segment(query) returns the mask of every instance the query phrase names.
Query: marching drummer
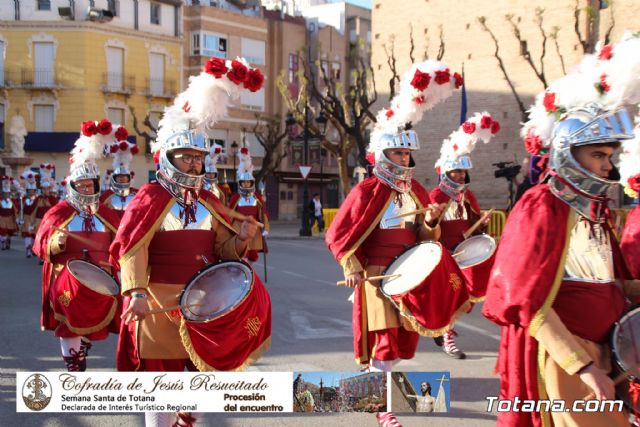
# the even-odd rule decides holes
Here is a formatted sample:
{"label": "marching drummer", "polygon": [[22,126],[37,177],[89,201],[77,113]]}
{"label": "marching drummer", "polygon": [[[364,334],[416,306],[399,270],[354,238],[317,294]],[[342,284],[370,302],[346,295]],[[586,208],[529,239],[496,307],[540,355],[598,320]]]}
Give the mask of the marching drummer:
{"label": "marching drummer", "polygon": [[11,198],[12,188],[16,186],[17,182],[13,177],[7,176],[0,176],[1,185],[0,212],[0,250],[10,250],[11,238],[17,231],[18,227],[17,219],[19,214],[19,203]]}
{"label": "marching drummer", "polygon": [[[243,88],[259,90],[263,80],[260,70],[249,68],[245,60],[227,61],[212,57],[207,63],[203,72],[190,80],[189,86],[166,111],[159,125],[158,138],[152,149],[158,166],[156,182],[142,186],[126,211],[111,249],[112,262],[121,268],[122,292],[125,297],[123,319],[117,356],[117,369],[121,371],[176,371],[205,369],[191,354],[195,351],[191,345],[182,340],[179,326],[181,318],[177,309],[180,294],[191,277],[206,265],[220,259],[239,260],[244,256],[248,243],[256,235],[257,224],[251,217],[240,224],[237,233],[231,225],[224,206],[209,191],[202,191],[205,172],[203,162],[209,151],[205,130],[220,116],[224,115],[228,98],[238,98]],[[146,426],[164,426],[170,424],[175,415],[160,413],[145,413]],[[189,425],[194,422],[197,414],[179,413],[175,425]],[[215,346],[233,346],[233,343],[210,340],[203,344],[212,355],[216,354]],[[257,323],[251,325],[253,333],[265,326]],[[166,310],[157,314],[148,314],[152,310]],[[244,82],[237,76],[250,76]]]}
{"label": "marching drummer", "polygon": [[69,272],[66,262],[76,259],[85,259],[109,271],[108,249],[119,223],[119,218],[99,202],[99,170],[95,161],[102,156],[104,147],[112,138],[112,124],[104,119],[99,123],[91,121],[84,123],[82,133],[71,153],[70,175],[67,180],[67,198],[48,210],[43,218],[35,238],[34,253],[44,261],[42,273],[42,298],[41,329],[52,330],[60,340],[63,358],[69,371],[85,371],[87,355],[93,341],[106,339],[110,331],[116,331],[119,320],[118,299],[110,297],[103,301],[97,300],[90,305],[79,302],[78,293],[84,291],[83,286]]}
{"label": "marching drummer", "polygon": [[19,220],[21,227],[21,234],[24,239],[25,253],[26,258],[31,258],[36,228],[37,194],[37,190],[36,173],[26,168],[20,176],[20,179],[24,182],[25,194],[21,196],[20,203],[20,216]]}
{"label": "marching drummer", "polygon": [[[262,232],[262,235],[258,234],[250,242],[246,257],[249,261],[254,262],[258,260],[258,253],[263,252],[268,252],[265,238],[268,234],[269,228],[269,222],[264,199],[260,193],[256,191],[255,184],[255,179],[253,175],[253,166],[251,156],[249,151],[249,147],[242,147],[240,151],[240,160],[237,172],[238,192],[232,196],[229,202],[229,207],[239,213],[250,216],[254,218],[265,226]],[[233,225],[236,225],[237,221],[235,219]]]}
{"label": "marching drummer", "polygon": [[[445,205],[432,204],[427,191],[413,178],[415,163],[411,153],[420,148],[416,131],[408,130],[407,122],[420,120],[423,112],[451,94],[462,83],[458,74],[451,75],[445,64],[432,61],[414,65],[403,78],[403,91],[391,103],[392,107],[379,113],[368,150],[370,162],[374,164],[373,175],[352,188],[326,234],[327,245],[343,268],[347,285],[355,289],[353,312],[354,352],[357,363],[368,364],[370,370],[391,371],[393,365],[401,359],[413,359],[420,336],[404,323],[391,302],[381,293],[378,282],[365,280],[369,277],[378,275],[408,246],[424,240],[437,240],[440,235],[439,218]],[[437,313],[447,326],[456,313]],[[442,99],[432,96],[432,89],[445,95]],[[402,100],[408,100],[411,105],[401,105]],[[432,331],[434,337],[442,332]],[[434,78],[445,74],[446,78]]]}
{"label": "marching drummer", "polygon": [[[612,163],[612,157],[624,141],[632,137],[632,124],[625,110],[607,109],[602,100],[621,105],[620,94],[637,98],[640,94],[627,92],[635,86],[624,81],[624,73],[607,77],[613,98],[605,99],[597,89],[602,69],[626,66],[624,54],[617,54],[618,44],[609,60],[601,54],[600,59],[583,63],[580,69],[555,82],[537,98],[522,131],[528,150],[538,155],[540,149],[550,150],[547,178],[526,193],[510,214],[499,244],[482,314],[503,327],[497,369],[501,376],[501,399],[562,400],[569,409],[579,399],[614,399],[614,381],[607,375],[612,368],[607,342],[609,329],[619,319],[625,308],[625,296],[615,280],[624,277],[620,251],[608,224],[607,193],[618,181],[619,173]],[[498,412],[498,425],[554,425],[629,426],[625,412],[543,412]],[[619,50],[637,58],[640,53],[631,46]]]}
{"label": "marching drummer", "polygon": [[204,189],[209,191],[215,195],[220,200],[223,205],[227,206],[227,195],[223,190],[218,183],[218,177],[219,173],[217,169],[216,164],[222,152],[222,146],[214,143],[210,149],[210,153],[205,156],[205,168]]}
{"label": "marching drummer", "polygon": [[[444,203],[447,207],[440,222],[441,230],[440,241],[445,248],[451,252],[467,237],[466,233],[480,220],[480,226],[468,235],[475,235],[484,233],[490,217],[481,221],[480,207],[474,194],[468,186],[470,182],[469,171],[472,167],[470,155],[479,139],[486,143],[501,129],[499,123],[491,118],[489,114],[485,112],[476,114],[466,121],[443,142],[441,149],[441,155],[436,164],[436,171],[439,176],[439,185],[431,191],[430,196],[435,203]],[[466,357],[465,353],[458,349],[454,339],[457,334],[454,329],[450,329],[441,337],[436,338],[436,343],[441,346],[446,354],[457,359],[462,359]],[[476,285],[486,289],[486,283]]]}
{"label": "marching drummer", "polygon": [[108,177],[108,182],[109,188],[101,194],[101,202],[114,211],[121,219],[124,214],[124,211],[138,190],[132,186],[132,181],[134,177],[134,172],[130,170],[130,164],[134,155],[139,152],[138,144],[128,142],[128,132],[124,126],[118,126],[114,133],[115,138],[113,142],[109,145],[108,149],[113,161],[113,171]]}

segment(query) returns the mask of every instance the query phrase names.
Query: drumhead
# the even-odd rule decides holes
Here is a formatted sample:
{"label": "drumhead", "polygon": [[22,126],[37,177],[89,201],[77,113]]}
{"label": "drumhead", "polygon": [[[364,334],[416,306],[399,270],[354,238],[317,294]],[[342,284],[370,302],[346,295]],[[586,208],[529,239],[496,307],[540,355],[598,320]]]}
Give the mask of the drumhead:
{"label": "drumhead", "polygon": [[454,258],[460,268],[468,268],[479,264],[490,258],[494,253],[497,246],[495,240],[490,236],[486,234],[481,234],[469,238],[460,243],[455,249],[454,254],[459,253],[459,255],[455,255]]}
{"label": "drumhead", "polygon": [[383,274],[386,275],[393,275],[397,274],[401,277],[386,279],[383,280],[381,286],[382,292],[387,295],[401,295],[420,285],[439,264],[442,256],[442,247],[439,243],[432,241],[425,241],[417,244],[407,249],[392,262]]}
{"label": "drumhead", "polygon": [[82,284],[90,289],[103,295],[112,296],[118,295],[120,292],[119,286],[115,279],[107,272],[98,266],[89,262],[82,260],[71,260],[67,262],[67,267],[72,276]]}
{"label": "drumhead", "polygon": [[[624,372],[631,367],[640,364],[640,307],[637,307],[624,314],[620,320],[615,325],[612,334],[611,346],[615,361]],[[640,377],[640,372],[636,371],[636,378]]]}
{"label": "drumhead", "polygon": [[231,311],[241,303],[251,291],[253,284],[253,271],[246,263],[239,261],[221,261],[202,270],[195,275],[183,290],[180,300],[180,306],[198,304],[194,307],[185,307],[181,309],[183,317],[188,321],[201,322],[210,321]]}

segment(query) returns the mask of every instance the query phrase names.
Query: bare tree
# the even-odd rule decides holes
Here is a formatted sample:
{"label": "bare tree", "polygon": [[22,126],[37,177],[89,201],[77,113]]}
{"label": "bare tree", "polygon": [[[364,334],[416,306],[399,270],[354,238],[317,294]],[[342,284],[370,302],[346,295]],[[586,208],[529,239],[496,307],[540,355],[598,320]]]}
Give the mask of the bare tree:
{"label": "bare tree", "polygon": [[[439,62],[443,58],[445,51],[444,35],[443,26],[439,24],[439,41],[438,52],[436,58]],[[428,29],[429,28],[425,27],[424,32],[425,44],[425,48],[423,54],[423,60],[429,59],[429,50],[430,42],[428,34]]]}
{"label": "bare tree", "polygon": [[287,154],[284,148],[284,144],[288,135],[287,130],[282,124],[282,117],[278,114],[271,116],[263,116],[255,114],[256,122],[253,128],[253,132],[258,142],[263,148],[265,154],[262,160],[261,170],[254,174],[257,183],[262,182],[267,175],[273,174]]}
{"label": "bare tree", "polygon": [[[594,53],[597,44],[600,38],[599,35],[601,19],[601,10],[602,0],[587,0],[587,6],[583,9],[580,8],[580,0],[575,0],[574,11],[574,29],[584,53]],[[611,12],[611,21],[609,26],[605,33],[604,42],[606,44],[610,42],[610,35],[615,25],[614,8],[614,1],[608,1]],[[581,16],[583,12],[586,18],[586,23],[585,33],[582,35],[581,26]]]}
{"label": "bare tree", "polygon": [[523,38],[519,26],[514,20],[514,14],[508,14],[505,16],[506,20],[510,23],[515,37],[518,41],[520,45],[520,54],[528,63],[536,76],[542,83],[544,88],[548,87],[544,69],[544,58],[546,54],[547,36],[543,26],[543,19],[544,9],[540,8],[536,8],[535,13],[535,21],[541,34],[542,39],[541,48],[541,53],[539,61],[539,66],[535,64],[528,46],[528,42]]}
{"label": "bare tree", "polygon": [[150,117],[150,113],[147,113],[142,122],[143,126],[144,125],[151,130],[150,131],[144,130],[140,127],[140,123],[138,118],[133,107],[129,105],[129,109],[131,113],[133,120],[133,127],[136,133],[140,136],[144,138],[145,142],[145,153],[150,153],[151,149],[151,143],[155,140],[157,133],[157,129],[151,121]]}
{"label": "bare tree", "polygon": [[491,29],[487,26],[486,21],[486,17],[482,16],[477,18],[484,31],[488,33],[491,37],[494,43],[495,48],[494,53],[494,57],[497,59],[499,67],[511,91],[515,98],[519,108],[521,112],[521,120],[526,123],[528,116],[524,103],[520,97],[516,89],[514,84],[509,75],[507,71],[503,60],[500,55],[499,44],[497,39]]}
{"label": "bare tree", "polygon": [[[346,195],[350,189],[350,176],[348,172],[347,159],[353,148],[357,148],[358,163],[365,164],[366,148],[368,144],[367,127],[375,121],[375,115],[371,110],[377,99],[377,93],[372,68],[366,54],[362,49],[362,43],[358,42],[351,50],[350,58],[352,70],[348,88],[332,73],[320,66],[312,67],[309,63],[304,53],[300,52],[302,66],[298,75],[300,86],[297,96],[292,96],[285,83],[283,74],[279,75],[278,88],[290,111],[298,123],[303,123],[305,119],[305,108],[309,108],[314,118],[320,109],[326,115],[330,125],[338,134],[338,141],[323,140],[322,146],[336,157],[343,194]],[[321,135],[316,125],[310,120],[309,127],[312,134]],[[320,68],[319,76],[314,68]]]}
{"label": "bare tree", "polygon": [[415,63],[414,53],[415,49],[415,44],[413,34],[413,27],[412,23],[409,24],[410,28],[409,36],[410,38],[410,44],[409,57],[411,61],[412,64]]}
{"label": "bare tree", "polygon": [[564,58],[560,51],[559,43],[558,38],[558,34],[560,27],[556,26],[553,26],[551,32],[548,36],[554,41],[555,49],[556,47],[556,52],[560,60],[561,66],[562,71],[565,76],[566,74],[566,70],[564,60]]}
{"label": "bare tree", "polygon": [[[400,83],[400,79],[397,68],[397,60],[395,56],[395,35],[391,34],[389,38],[389,48],[387,48],[387,43],[383,44],[383,48],[387,57],[387,65],[388,65],[392,75],[389,81],[389,99],[392,99],[395,95],[395,89],[396,83]],[[413,47],[413,38],[411,33],[412,49]]]}

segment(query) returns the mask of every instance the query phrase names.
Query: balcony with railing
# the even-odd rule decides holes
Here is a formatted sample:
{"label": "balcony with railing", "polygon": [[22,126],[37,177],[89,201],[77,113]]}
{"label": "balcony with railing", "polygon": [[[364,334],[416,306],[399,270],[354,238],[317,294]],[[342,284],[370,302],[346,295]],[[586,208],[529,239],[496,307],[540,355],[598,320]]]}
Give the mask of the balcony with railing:
{"label": "balcony with railing", "polygon": [[147,78],[146,81],[145,92],[146,96],[150,97],[167,98],[171,98],[175,97],[177,93],[176,88],[176,81],[172,79],[159,79]]}
{"label": "balcony with railing", "polygon": [[38,89],[57,89],[62,87],[61,83],[54,70],[50,69],[27,69],[23,68],[20,72],[20,78],[17,86],[25,88]]}
{"label": "balcony with railing", "polygon": [[103,93],[111,93],[132,94],[135,90],[135,75],[119,73],[103,73],[102,88]]}

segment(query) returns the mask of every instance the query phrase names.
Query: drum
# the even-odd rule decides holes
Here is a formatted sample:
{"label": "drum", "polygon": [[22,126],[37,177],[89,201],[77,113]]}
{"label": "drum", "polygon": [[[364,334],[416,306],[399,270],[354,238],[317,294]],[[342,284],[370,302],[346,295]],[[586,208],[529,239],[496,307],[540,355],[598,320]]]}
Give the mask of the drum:
{"label": "drum", "polygon": [[259,358],[261,354],[269,348],[271,340],[271,304],[269,295],[265,287],[250,265],[242,261],[221,261],[201,269],[188,283],[180,295],[181,315],[180,335],[193,363],[202,371],[232,371],[243,370]]}
{"label": "drum", "polygon": [[613,367],[611,375],[614,380],[622,374],[630,370],[625,380],[616,385],[616,396],[623,401],[630,410],[636,412],[640,410],[637,399],[635,409],[631,389],[635,387],[640,387],[640,347],[640,306],[636,306],[623,315],[621,318],[614,326],[611,333],[610,343],[612,354],[612,363]]}
{"label": "drum", "polygon": [[491,269],[495,260],[495,253],[497,245],[494,238],[486,234],[480,234],[469,238],[460,243],[455,249],[453,256],[465,277],[469,293],[472,301],[477,302],[483,300],[485,296],[490,275]]}
{"label": "drum", "polygon": [[419,243],[407,249],[392,261],[383,274],[388,275],[399,275],[399,277],[384,279],[381,284],[381,292],[390,299],[399,311],[409,322],[414,330],[424,336],[440,336],[449,329],[454,320],[468,309],[470,305],[469,297],[465,283],[464,276],[452,256],[438,242],[428,241]]}
{"label": "drum", "polygon": [[116,315],[119,305],[120,288],[115,278],[110,274],[98,266],[86,261],[77,259],[67,261],[66,266],[57,277],[50,291],[49,299],[54,311],[54,315],[57,320],[65,323],[70,331],[78,335],[85,335],[99,331],[109,325]]}

